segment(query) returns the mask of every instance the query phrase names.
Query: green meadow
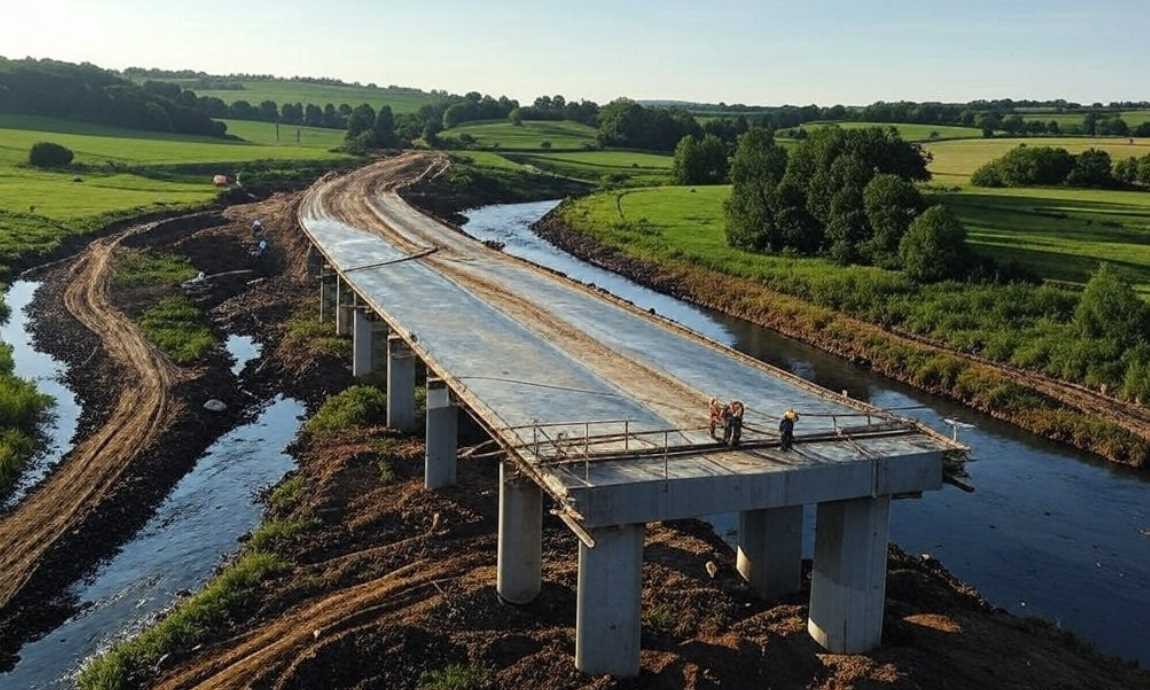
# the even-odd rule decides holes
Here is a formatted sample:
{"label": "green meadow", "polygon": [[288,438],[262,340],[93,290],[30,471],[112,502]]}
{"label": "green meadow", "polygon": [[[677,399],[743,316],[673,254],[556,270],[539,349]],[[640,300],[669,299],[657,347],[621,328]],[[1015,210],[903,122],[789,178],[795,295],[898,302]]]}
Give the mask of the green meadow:
{"label": "green meadow", "polygon": [[928,143],[923,146],[934,157],[930,167],[936,184],[964,186],[968,185],[970,175],[979,167],[987,162],[1000,157],[1019,145],[1061,147],[1074,154],[1093,148],[1107,151],[1115,161],[1133,156],[1138,157],[1150,154],[1150,138],[1100,137],[1040,137],[1036,138],[996,138]]}
{"label": "green meadow", "polygon": [[291,80],[246,80],[240,82],[245,88],[233,90],[206,90],[196,89],[194,84],[177,80],[163,80],[179,83],[186,88],[191,88],[200,96],[211,96],[219,98],[229,104],[238,100],[245,100],[254,105],[266,100],[272,100],[281,106],[285,103],[315,104],[321,106],[331,103],[336,106],[346,104],[353,107],[365,103],[370,104],[376,110],[383,105],[388,105],[396,113],[412,113],[424,105],[436,102],[438,98],[427,93],[388,90],[381,88],[318,84]]}
{"label": "green meadow", "polygon": [[894,127],[903,139],[908,141],[921,142],[982,137],[981,130],[973,127],[968,127],[922,124],[862,122],[847,121],[808,122],[801,126],[805,129],[812,129],[833,125],[846,129],[860,129],[874,127]]}
{"label": "green meadow", "polygon": [[595,184],[643,186],[666,184],[670,182],[672,158],[666,155],[625,151],[585,151],[545,154],[506,154],[507,159],[553,174],[585,181]]}
{"label": "green meadow", "polygon": [[[252,139],[244,141],[140,131],[45,117],[0,114],[0,272],[24,254],[42,254],[52,250],[68,235],[92,231],[113,220],[151,211],[194,207],[213,201],[219,192],[211,183],[212,173],[231,174],[237,165],[267,161],[267,167],[277,169],[303,161],[315,164],[346,159],[345,155],[328,151],[338,141],[323,130],[301,132],[301,144],[282,141],[274,144],[274,131],[269,132],[258,123],[228,123]],[[30,146],[41,141],[50,141],[70,148],[76,154],[71,170],[42,170],[26,165]]]}
{"label": "green meadow", "polygon": [[[1061,128],[1076,125],[1083,125],[1085,113],[1075,113],[1033,112],[1023,114],[1023,120],[1028,121],[1057,122]],[[1150,111],[1124,111],[1119,114],[1129,127],[1133,127],[1150,120]],[[1110,117],[1109,113],[1099,117]]]}
{"label": "green meadow", "polygon": [[471,122],[443,131],[440,136],[458,139],[465,135],[474,138],[474,146],[482,148],[497,148],[501,150],[543,150],[547,141],[551,150],[583,150],[596,144],[596,128],[572,121],[526,121],[517,126],[506,120]]}

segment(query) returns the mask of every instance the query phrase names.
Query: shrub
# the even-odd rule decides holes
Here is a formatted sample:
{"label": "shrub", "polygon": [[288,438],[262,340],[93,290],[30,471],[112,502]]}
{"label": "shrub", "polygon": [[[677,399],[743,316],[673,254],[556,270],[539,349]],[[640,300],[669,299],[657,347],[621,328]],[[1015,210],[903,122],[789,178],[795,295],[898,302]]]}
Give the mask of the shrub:
{"label": "shrub", "polygon": [[323,433],[358,427],[362,427],[386,423],[386,395],[374,386],[356,385],[329,397],[304,427],[308,433]]}
{"label": "shrub", "polygon": [[1074,315],[1074,323],[1080,335],[1089,338],[1109,338],[1130,346],[1145,337],[1150,319],[1150,309],[1138,296],[1130,284],[1121,277],[1109,264],[1103,263],[1093,275],[1085,288]]}
{"label": "shrub", "polygon": [[49,142],[39,142],[32,146],[29,153],[29,163],[34,166],[44,168],[66,167],[72,162],[74,155],[71,150],[63,146]]}
{"label": "shrub", "polygon": [[200,358],[217,343],[217,338],[209,326],[199,308],[182,295],[165,298],[144,312],[139,319],[139,323],[147,338],[177,363],[189,363]]}
{"label": "shrub", "polygon": [[1108,187],[1114,184],[1112,173],[1111,158],[1107,152],[1096,149],[1089,149],[1075,157],[1073,168],[1065,180],[1068,185],[1080,187]]}

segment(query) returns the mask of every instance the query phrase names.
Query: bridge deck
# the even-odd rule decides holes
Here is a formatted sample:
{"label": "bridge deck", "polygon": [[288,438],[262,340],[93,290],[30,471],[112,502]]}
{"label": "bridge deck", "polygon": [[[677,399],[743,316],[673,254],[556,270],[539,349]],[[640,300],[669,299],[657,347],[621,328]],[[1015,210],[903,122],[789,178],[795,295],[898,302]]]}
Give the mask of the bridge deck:
{"label": "bridge deck", "polygon": [[[941,436],[859,402],[846,399],[597,292],[490,249],[415,211],[393,193],[369,200],[385,228],[355,227],[312,203],[300,215],[305,230],[334,271],[399,335],[518,459],[520,466],[588,527],[935,489],[940,487],[942,452],[957,446]],[[706,429],[706,402],[712,397],[746,403],[749,449],[686,452],[710,442]],[[789,407],[801,411],[796,449],[784,453],[769,442],[778,417]],[[621,456],[642,447],[643,456]]]}

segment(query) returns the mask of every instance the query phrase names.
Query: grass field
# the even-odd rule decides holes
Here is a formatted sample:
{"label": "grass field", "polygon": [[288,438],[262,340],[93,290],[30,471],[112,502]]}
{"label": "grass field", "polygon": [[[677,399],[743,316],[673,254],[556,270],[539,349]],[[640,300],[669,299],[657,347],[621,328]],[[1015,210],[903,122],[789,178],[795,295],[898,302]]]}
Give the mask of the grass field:
{"label": "grass field", "polygon": [[[228,129],[228,133],[237,136],[250,143],[267,146],[316,148],[326,150],[341,146],[344,142],[345,130],[280,124],[279,129],[279,139],[276,138],[276,127],[275,123],[225,119]],[[297,132],[299,139],[297,143]]]}
{"label": "grass field", "polygon": [[[874,127],[894,127],[903,139],[909,141],[921,142],[978,137],[982,136],[981,130],[971,127],[920,124],[838,121],[836,122],[812,122],[801,125],[805,129],[813,129],[830,125],[836,125],[845,129],[858,129]],[[937,133],[938,137],[932,137],[932,133]]]}
{"label": "grass field", "polygon": [[[241,90],[199,90],[185,83],[185,88],[192,88],[199,96],[214,96],[230,104],[238,100],[245,100],[254,105],[266,100],[272,100],[281,106],[285,103],[315,104],[321,106],[331,103],[335,105],[346,104],[352,106],[367,103],[376,109],[386,104],[396,113],[409,113],[417,111],[423,105],[436,102],[438,98],[429,94],[397,92],[376,88],[314,84],[305,82],[272,80],[241,81],[245,88]],[[181,80],[170,80],[180,84]]]}
{"label": "grass field", "polygon": [[937,184],[965,186],[969,184],[969,177],[980,166],[1003,155],[1020,144],[1031,146],[1051,146],[1065,148],[1072,153],[1078,153],[1093,148],[1105,150],[1115,161],[1133,156],[1139,157],[1150,154],[1150,138],[1133,139],[1133,145],[1128,138],[1060,137],[1042,137],[1038,138],[1001,138],[929,143],[924,146],[934,157],[930,167]]}
{"label": "grass field", "polygon": [[596,144],[596,130],[586,125],[571,121],[526,121],[520,126],[516,126],[505,120],[467,123],[443,132],[441,136],[457,138],[465,134],[475,138],[477,146],[485,148],[497,147],[501,150],[543,150],[543,142],[549,142],[553,150],[584,150],[587,146]]}
{"label": "grass field", "polygon": [[[1056,121],[1061,129],[1073,125],[1082,125],[1084,121],[1084,113],[1025,113],[1022,118],[1027,121],[1037,120],[1044,122]],[[1125,111],[1119,114],[1129,127],[1133,127],[1150,120],[1150,111]]]}
{"label": "grass field", "polygon": [[528,165],[550,173],[592,182],[645,186],[667,184],[670,180],[672,160],[671,156],[648,153],[621,151],[582,151],[578,152],[526,154],[507,154],[507,158],[517,163]]}
{"label": "grass field", "polygon": [[[51,250],[66,235],[93,230],[116,217],[165,208],[187,207],[210,202],[217,194],[204,167],[220,173],[231,173],[236,164],[275,160],[268,167],[288,165],[301,160],[317,162],[347,158],[328,151],[330,129],[307,132],[304,144],[276,145],[130,130],[52,118],[0,114],[0,270],[10,265],[17,256],[29,252],[40,253]],[[39,170],[25,165],[30,147],[38,141],[51,141],[72,148],[78,168],[66,171]],[[259,123],[231,123],[257,140],[267,141],[270,133]],[[194,172],[181,172],[181,166],[197,166]]]}

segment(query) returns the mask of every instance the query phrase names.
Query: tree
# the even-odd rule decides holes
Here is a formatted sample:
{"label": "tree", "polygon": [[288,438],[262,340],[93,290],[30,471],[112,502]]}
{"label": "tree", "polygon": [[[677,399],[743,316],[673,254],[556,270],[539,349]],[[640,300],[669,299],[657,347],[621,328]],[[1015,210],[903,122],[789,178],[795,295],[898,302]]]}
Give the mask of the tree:
{"label": "tree", "polygon": [[1138,172],[1139,162],[1137,158],[1133,157],[1129,157],[1114,164],[1114,177],[1120,182],[1125,185],[1132,185],[1136,183],[1138,179]]}
{"label": "tree", "polygon": [[314,127],[322,127],[324,123],[323,109],[316,105],[310,103],[306,105],[305,110],[304,124]]}
{"label": "tree", "polygon": [[982,131],[983,136],[988,138],[994,136],[995,131],[1001,128],[1002,122],[999,116],[995,113],[981,113],[978,118],[976,126]]}
{"label": "tree", "polygon": [[1015,135],[1023,131],[1025,127],[1025,122],[1020,115],[1014,114],[1007,117],[1002,121],[1001,128],[1009,134],[1011,135]]}
{"label": "tree", "polygon": [[722,183],[726,179],[728,164],[725,144],[717,137],[709,134],[700,140],[691,135],[684,136],[679,142],[675,149],[672,174],[677,184],[685,185]]}
{"label": "tree", "polygon": [[1150,308],[1138,296],[1132,287],[1116,270],[1106,263],[1102,263],[1092,276],[1082,294],[1074,315],[1074,325],[1081,336],[1089,338],[1111,338],[1124,346],[1129,346],[1145,338],[1149,321]]}
{"label": "tree", "polygon": [[1068,185],[1080,187],[1107,187],[1113,185],[1111,158],[1107,152],[1096,149],[1090,149],[1074,157],[1074,165],[1066,179]]}
{"label": "tree", "polygon": [[518,127],[523,127],[523,119],[522,112],[520,108],[515,108],[509,112],[508,117],[512,125]]}
{"label": "tree", "polygon": [[71,150],[63,146],[49,142],[38,142],[31,147],[29,154],[29,164],[36,167],[47,168],[53,168],[69,166],[75,156]]}
{"label": "tree", "polygon": [[754,127],[740,138],[730,170],[732,192],[725,205],[727,241],[732,247],[755,251],[782,248],[781,236],[777,227],[771,205],[772,194],[787,169],[787,152],[775,143],[770,131]]}
{"label": "tree", "polygon": [[1150,154],[1139,159],[1137,171],[1137,181],[1143,185],[1150,186]]}
{"label": "tree", "polygon": [[440,144],[439,134],[442,130],[442,126],[438,120],[429,120],[425,125],[421,135],[428,146],[434,148]]}
{"label": "tree", "polygon": [[382,105],[376,115],[373,128],[374,129],[376,145],[386,148],[394,147],[397,141],[394,118],[391,108],[387,105]]}
{"label": "tree", "polygon": [[1061,131],[1059,123],[1055,120],[1052,120],[1047,123],[1047,131],[1049,134],[1056,135],[1060,133]]}
{"label": "tree", "polygon": [[357,137],[361,132],[373,130],[376,118],[376,114],[373,108],[368,104],[361,104],[353,109],[348,121],[346,138],[351,139]]}
{"label": "tree", "polygon": [[864,189],[863,200],[866,217],[872,231],[872,237],[863,245],[863,253],[871,262],[884,267],[893,267],[897,264],[900,243],[915,218],[923,211],[924,202],[917,188],[909,181],[895,175],[883,174],[874,177]]}
{"label": "tree", "polygon": [[279,120],[279,108],[275,101],[265,100],[260,103],[259,110],[259,116],[260,120],[270,122],[275,122]]}
{"label": "tree", "polygon": [[921,282],[933,282],[959,276],[968,257],[968,250],[965,243],[966,230],[956,216],[944,206],[937,205],[928,209],[912,223],[900,243],[899,252],[905,272],[912,279]]}

